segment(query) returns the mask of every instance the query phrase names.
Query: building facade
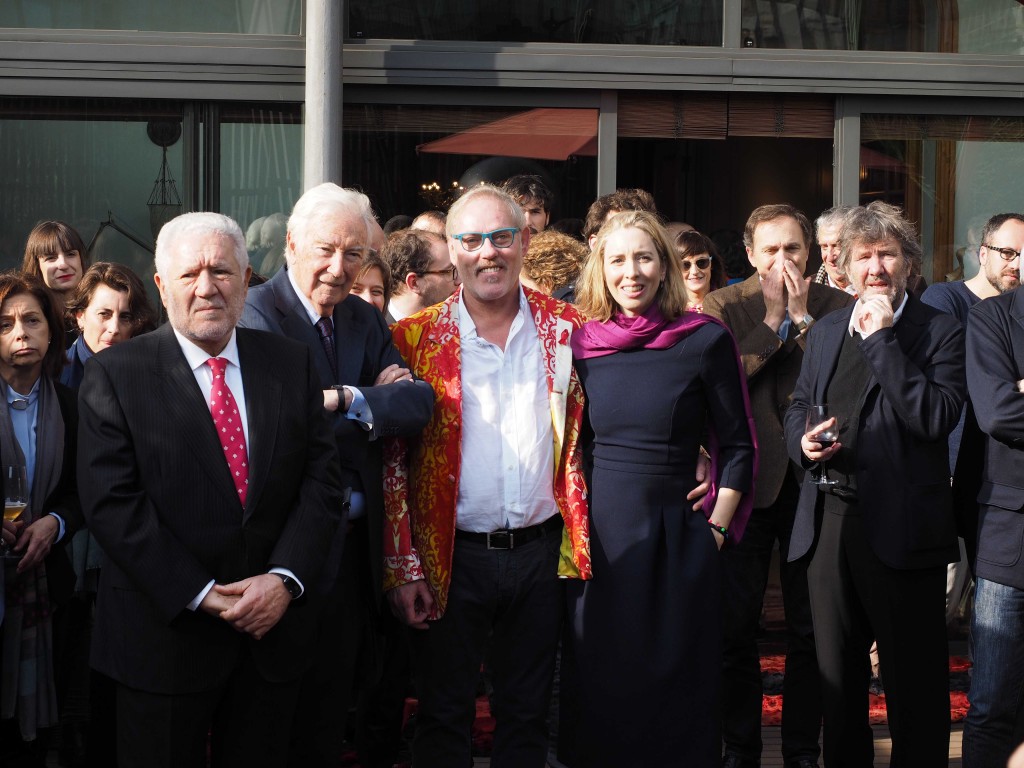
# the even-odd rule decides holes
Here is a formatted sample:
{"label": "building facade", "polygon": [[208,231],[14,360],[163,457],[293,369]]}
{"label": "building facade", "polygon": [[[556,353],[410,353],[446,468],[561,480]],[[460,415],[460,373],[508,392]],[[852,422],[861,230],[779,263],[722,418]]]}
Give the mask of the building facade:
{"label": "building facade", "polygon": [[[546,0],[508,5],[454,0],[308,0],[342,7],[342,120],[311,140],[341,143],[342,183],[368,192],[382,219],[444,206],[458,186],[521,172],[542,172],[557,191],[554,218],[579,218],[595,196],[621,186],[652,190],[664,215],[734,241],[752,207],[768,202],[791,201],[813,217],[829,206],[882,199],[902,205],[921,230],[928,281],[975,271],[978,230],[989,214],[1024,209],[1024,6],[1017,0],[618,0]],[[184,0],[159,4],[146,0],[4,0],[0,19],[0,267],[18,265],[27,233],[38,219],[63,218],[79,229],[97,259],[121,261],[150,274],[153,232],[178,210],[217,209],[241,221],[258,269],[270,273],[280,264],[281,220],[302,190],[308,7],[300,0]]]}

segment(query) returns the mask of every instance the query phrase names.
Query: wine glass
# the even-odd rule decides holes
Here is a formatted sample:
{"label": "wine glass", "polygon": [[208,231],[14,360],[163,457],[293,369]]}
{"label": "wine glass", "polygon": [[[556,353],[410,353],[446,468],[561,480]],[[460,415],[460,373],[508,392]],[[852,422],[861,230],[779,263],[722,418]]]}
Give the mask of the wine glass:
{"label": "wine glass", "polygon": [[[13,465],[6,465],[3,470],[3,481],[5,497],[4,516],[4,522],[14,522],[21,516],[28,503],[27,492],[27,475],[25,466]],[[11,547],[0,538],[0,554],[4,557],[11,557]]]}
{"label": "wine glass", "polygon": [[[826,429],[821,426],[830,419],[829,406],[823,403],[810,405],[807,410],[806,419],[805,436],[809,439],[820,444],[823,450],[828,448],[837,442],[839,435],[838,419],[835,419],[833,424]],[[812,472],[811,481],[820,486],[827,486],[838,485],[837,481],[829,479],[825,473],[824,462],[819,462],[816,470]]]}

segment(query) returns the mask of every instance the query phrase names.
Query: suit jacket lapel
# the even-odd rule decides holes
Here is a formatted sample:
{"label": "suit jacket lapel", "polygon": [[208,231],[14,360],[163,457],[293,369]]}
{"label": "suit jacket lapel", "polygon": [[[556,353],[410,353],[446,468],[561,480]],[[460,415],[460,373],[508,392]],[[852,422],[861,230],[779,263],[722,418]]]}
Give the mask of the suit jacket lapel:
{"label": "suit jacket lapel", "polygon": [[339,382],[357,386],[361,385],[366,386],[372,385],[374,381],[362,381],[361,376],[365,350],[366,336],[352,312],[346,300],[344,300],[335,307],[334,317],[337,362]]}
{"label": "suit jacket lapel", "polygon": [[741,336],[745,330],[756,327],[759,323],[763,322],[766,314],[766,308],[758,274],[756,273],[740,284],[740,292],[742,300],[741,305],[749,323],[747,329],[737,330],[736,335]]}
{"label": "suit jacket lapel", "polygon": [[824,326],[822,330],[828,334],[826,342],[821,345],[821,359],[819,363],[819,370],[821,374],[817,378],[818,389],[815,393],[816,402],[825,403],[825,396],[832,377],[837,367],[839,357],[849,325],[852,308],[838,312],[831,313],[826,321],[818,324]]}
{"label": "suit jacket lapel", "polygon": [[314,364],[323,386],[328,386],[336,383],[325,352],[317,329],[311,322],[308,314],[299,299],[288,278],[286,269],[281,269],[270,282],[273,287],[276,308],[280,315],[280,323],[283,334],[293,339],[304,343],[311,348]]}
{"label": "suit jacket lapel", "polygon": [[237,337],[248,424],[249,483],[244,519],[248,518],[257,503],[271,469],[271,460],[276,447],[277,427],[281,395],[281,381],[276,377],[267,375],[273,368],[273,363],[265,355],[255,340],[241,329]]}
{"label": "suit jacket lapel", "polygon": [[171,327],[168,323],[156,333],[162,333],[159,345],[158,360],[159,370],[158,375],[168,416],[173,423],[183,426],[183,433],[193,435],[195,439],[187,440],[188,448],[193,451],[199,463],[209,475],[214,485],[222,490],[231,503],[238,504],[238,498],[208,406],[204,399],[193,372],[189,367]]}

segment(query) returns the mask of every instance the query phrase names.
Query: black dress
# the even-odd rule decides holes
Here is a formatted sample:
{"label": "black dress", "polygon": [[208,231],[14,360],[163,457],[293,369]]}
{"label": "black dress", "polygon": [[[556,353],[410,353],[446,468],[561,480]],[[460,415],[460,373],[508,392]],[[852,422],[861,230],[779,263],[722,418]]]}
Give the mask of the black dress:
{"label": "black dress", "polygon": [[577,674],[572,682],[578,697],[579,721],[565,726],[576,731],[575,767],[717,766],[720,762],[721,578],[718,549],[703,513],[693,511],[685,496],[695,485],[695,465],[708,417],[713,420],[720,445],[720,486],[749,491],[753,469],[753,450],[732,339],[722,326],[706,323],[670,349],[624,351],[575,363],[586,392],[589,428],[584,436],[590,505],[593,580],[569,583],[570,658]]}

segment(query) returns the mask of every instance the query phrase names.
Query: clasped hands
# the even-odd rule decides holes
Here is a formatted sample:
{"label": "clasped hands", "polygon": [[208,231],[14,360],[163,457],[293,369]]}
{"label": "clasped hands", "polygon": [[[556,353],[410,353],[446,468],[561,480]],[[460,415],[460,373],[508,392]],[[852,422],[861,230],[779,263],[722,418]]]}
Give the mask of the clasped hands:
{"label": "clasped hands", "polygon": [[799,267],[789,258],[779,257],[772,266],[767,276],[763,278],[761,286],[766,309],[765,322],[777,333],[787,314],[795,322],[801,320],[808,314],[807,306],[810,278],[804,278]]}
{"label": "clasped hands", "polygon": [[266,573],[225,585],[215,584],[203,599],[199,607],[210,615],[226,621],[237,631],[246,633],[258,640],[277,624],[290,604],[291,598],[282,580],[276,573]]}

